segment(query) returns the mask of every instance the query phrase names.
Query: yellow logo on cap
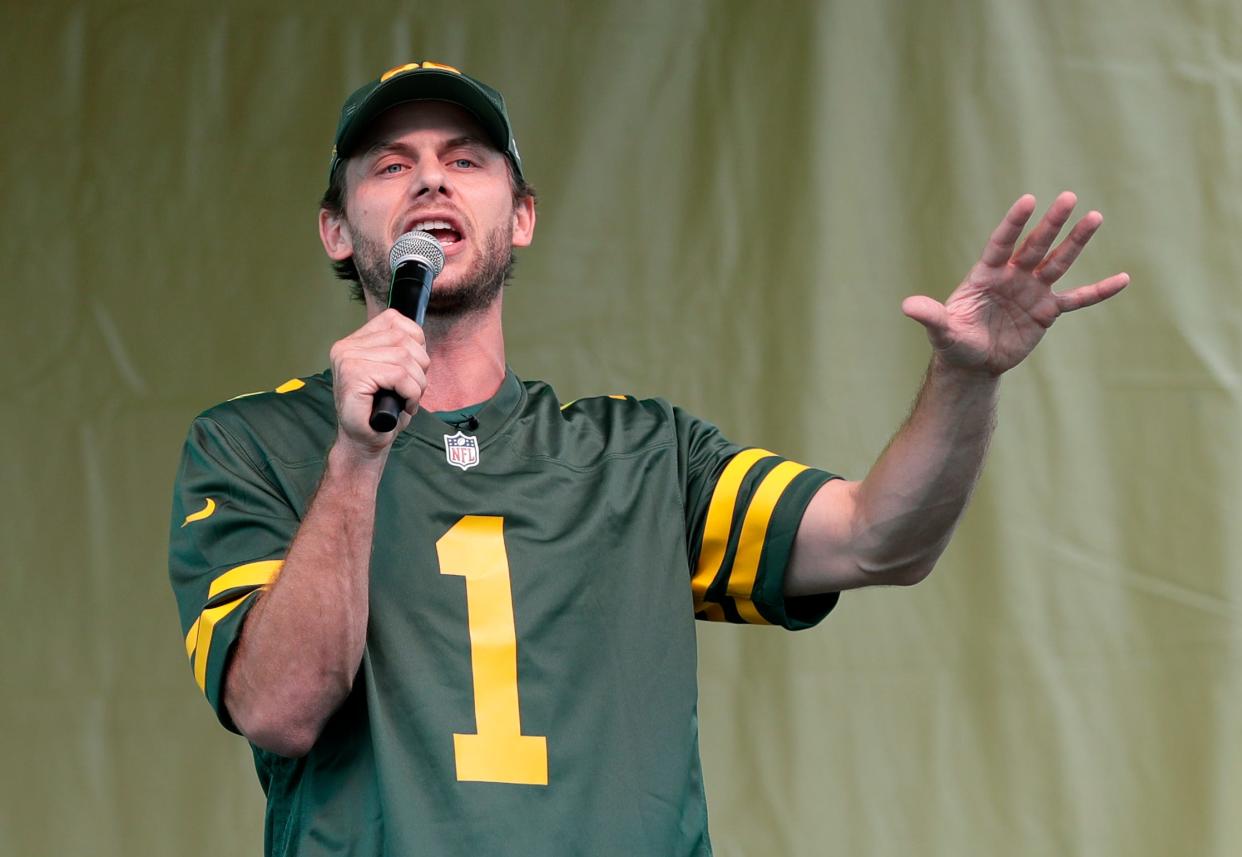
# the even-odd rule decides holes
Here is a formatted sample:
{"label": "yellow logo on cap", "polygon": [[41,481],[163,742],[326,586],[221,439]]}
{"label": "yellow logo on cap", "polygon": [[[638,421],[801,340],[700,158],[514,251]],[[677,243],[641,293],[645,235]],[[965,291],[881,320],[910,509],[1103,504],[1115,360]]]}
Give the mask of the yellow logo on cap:
{"label": "yellow logo on cap", "polygon": [[447,65],[429,61],[408,63],[396,66],[383,73],[380,78],[380,83],[383,83],[395,76],[408,71],[420,69],[430,69],[447,71],[456,74],[461,74],[460,70],[454,67]]}

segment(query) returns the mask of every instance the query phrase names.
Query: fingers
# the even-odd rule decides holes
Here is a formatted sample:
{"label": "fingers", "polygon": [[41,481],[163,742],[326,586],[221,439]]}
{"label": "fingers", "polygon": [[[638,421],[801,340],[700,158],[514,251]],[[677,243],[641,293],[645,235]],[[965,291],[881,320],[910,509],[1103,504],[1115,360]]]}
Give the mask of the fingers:
{"label": "fingers", "polygon": [[389,366],[424,375],[430,364],[430,360],[423,347],[408,340],[362,343],[343,340],[334,345],[330,355],[335,387],[347,382],[348,393],[369,395],[380,389],[397,389],[384,383],[388,373],[373,372],[374,367]]}
{"label": "fingers", "polygon": [[329,353],[333,360],[359,353],[366,354],[373,350],[398,347],[404,350],[407,359],[411,360],[426,368],[430,362],[425,345],[402,331],[391,330],[362,335],[356,334],[336,343]]}
{"label": "fingers", "polygon": [[1016,242],[1022,231],[1035,209],[1036,201],[1033,195],[1027,194],[1015,201],[1001,222],[992,233],[981,257],[981,263],[989,267],[999,267],[1008,263],[1012,256]]}
{"label": "fingers", "polygon": [[1099,211],[1090,211],[1076,224],[1067,238],[1058,245],[1046,259],[1035,268],[1036,275],[1046,284],[1051,285],[1061,278],[1077,258],[1104,220]]}
{"label": "fingers", "polygon": [[902,312],[908,317],[924,325],[934,347],[940,347],[946,344],[948,336],[948,315],[946,307],[938,301],[926,296],[917,295],[908,297],[902,303]]}
{"label": "fingers", "polygon": [[427,384],[425,373],[418,367],[404,367],[399,364],[374,360],[359,359],[351,362],[344,368],[342,380],[346,388],[344,392],[346,399],[355,399],[364,404],[369,417],[371,401],[379,390],[392,390],[406,400],[406,409],[411,415],[415,411]]}
{"label": "fingers", "polygon": [[[425,354],[413,350],[404,343],[363,348],[351,347],[342,348],[334,364],[340,365],[357,361],[382,366],[389,365],[411,371],[416,369],[424,374],[430,362]],[[377,389],[383,388],[384,384],[378,384]]]}
{"label": "fingers", "polygon": [[[430,361],[421,327],[394,310],[386,310],[370,320],[355,332],[335,343],[330,351],[338,424],[344,435],[363,446],[377,446],[381,436],[370,430],[369,419],[375,393],[381,389],[392,390],[406,400],[405,413],[413,415],[427,385],[426,374]],[[382,435],[385,448],[397,434],[391,432]]]}
{"label": "fingers", "polygon": [[1059,293],[1054,296],[1060,312],[1068,312],[1094,305],[1114,296],[1125,288],[1129,284],[1130,280],[1128,273],[1122,272],[1095,283]]}
{"label": "fingers", "polygon": [[361,338],[387,331],[399,331],[425,346],[425,335],[423,329],[413,320],[403,315],[399,311],[390,308],[385,310],[367,322],[347,339]]}
{"label": "fingers", "polygon": [[425,369],[429,364],[429,357],[426,350],[424,331],[416,323],[393,310],[387,310],[368,322],[352,334],[334,344],[330,354],[334,362],[351,355],[397,346],[404,348],[408,358]]}
{"label": "fingers", "polygon": [[1043,261],[1057,235],[1068,220],[1077,201],[1075,194],[1066,190],[1058,195],[1043,217],[1027,237],[1021,247],[1013,257],[1014,264],[1025,270],[1032,270]]}

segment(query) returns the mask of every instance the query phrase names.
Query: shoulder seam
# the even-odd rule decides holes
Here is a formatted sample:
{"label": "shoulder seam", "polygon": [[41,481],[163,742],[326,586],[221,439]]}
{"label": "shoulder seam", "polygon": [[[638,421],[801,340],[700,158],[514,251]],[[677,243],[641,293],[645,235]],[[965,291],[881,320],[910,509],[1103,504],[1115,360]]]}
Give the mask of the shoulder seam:
{"label": "shoulder seam", "polygon": [[212,425],[218,430],[221,436],[233,450],[237,454],[247,462],[255,473],[280,497],[285,497],[284,492],[275,484],[271,480],[263,467],[256,463],[245,448],[238,441],[226,427],[213,417],[200,416],[199,419]]}

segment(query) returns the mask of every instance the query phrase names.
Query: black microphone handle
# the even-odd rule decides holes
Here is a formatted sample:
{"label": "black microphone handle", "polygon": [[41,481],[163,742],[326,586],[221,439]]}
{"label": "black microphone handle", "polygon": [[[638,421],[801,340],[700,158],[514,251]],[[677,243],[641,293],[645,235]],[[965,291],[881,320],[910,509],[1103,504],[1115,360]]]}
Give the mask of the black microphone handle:
{"label": "black microphone handle", "polygon": [[[429,267],[416,260],[408,260],[398,265],[393,273],[389,295],[389,307],[395,309],[422,326],[431,292],[434,273]],[[375,394],[369,421],[370,428],[377,433],[386,433],[394,430],[406,403],[405,399],[392,390],[382,389]]]}

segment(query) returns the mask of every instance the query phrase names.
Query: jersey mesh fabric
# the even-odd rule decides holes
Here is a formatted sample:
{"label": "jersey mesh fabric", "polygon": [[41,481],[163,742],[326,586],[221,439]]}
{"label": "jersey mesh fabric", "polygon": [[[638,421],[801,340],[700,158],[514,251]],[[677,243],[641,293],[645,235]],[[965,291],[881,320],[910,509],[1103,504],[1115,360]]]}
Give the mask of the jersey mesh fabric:
{"label": "jersey mesh fabric", "polygon": [[[445,443],[456,431],[422,410],[394,445],[378,492],[366,646],[353,689],[305,758],[288,759],[254,747],[257,771],[268,800],[265,854],[272,855],[685,855],[711,854],[699,758],[694,617],[805,628],[821,620],[836,603],[836,594],[786,600],[780,592],[795,529],[810,498],[832,475],[726,442],[715,428],[659,400],[600,396],[561,407],[551,387],[508,374],[500,390],[476,415],[477,460],[450,464]],[[203,413],[191,427],[174,491],[170,570],[194,677],[226,727],[237,731],[220,699],[224,673],[247,613],[278,578],[285,553],[314,494],[335,429],[330,376],[325,373],[274,392],[231,401]],[[457,745],[475,733],[488,736],[481,759],[468,760]],[[519,743],[534,767],[506,768],[508,748]]]}

